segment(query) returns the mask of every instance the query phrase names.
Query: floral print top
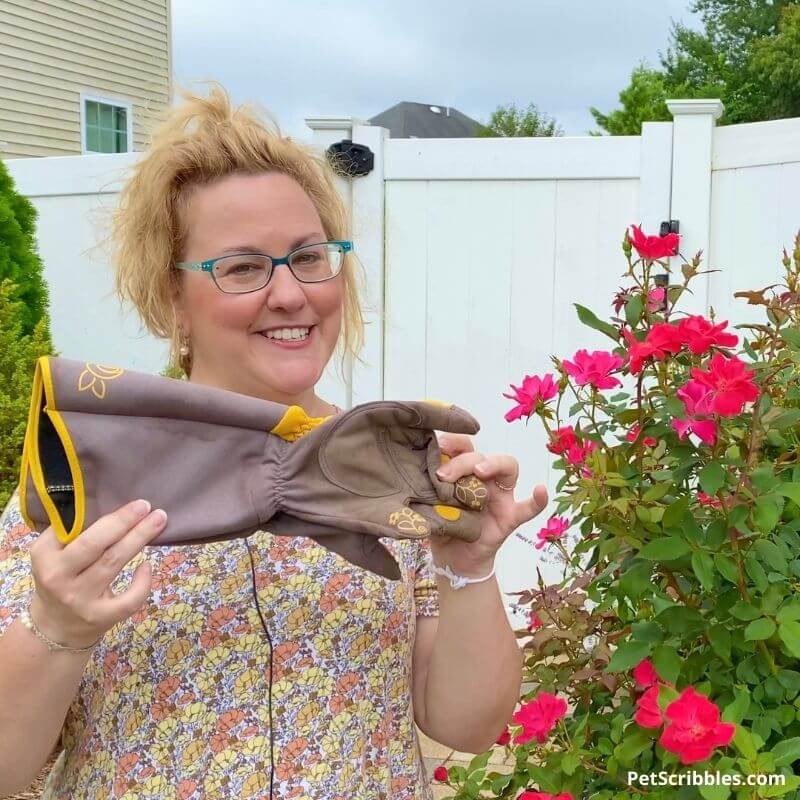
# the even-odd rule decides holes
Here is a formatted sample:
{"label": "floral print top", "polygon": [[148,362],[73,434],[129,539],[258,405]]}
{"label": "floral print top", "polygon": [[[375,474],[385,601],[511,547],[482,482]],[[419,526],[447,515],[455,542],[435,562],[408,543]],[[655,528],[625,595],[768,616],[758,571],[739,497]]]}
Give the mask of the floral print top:
{"label": "floral print top", "polygon": [[[357,567],[308,538],[276,536],[262,529],[247,538],[200,544],[147,547],[125,567],[111,587],[122,592],[144,557],[152,563],[153,589],[144,608],[109,631],[92,654],[61,732],[62,751],[49,775],[42,797],[46,800],[70,800],[74,798],[188,800],[270,799],[271,748],[274,755],[273,797],[300,800],[433,800],[414,724],[411,694],[411,667],[417,615],[438,616],[438,593],[427,540],[381,539],[398,561],[403,577],[394,582]],[[0,636],[25,606],[33,589],[29,549],[36,536],[21,519],[17,490],[0,518]],[[270,647],[254,599],[250,552],[253,559],[257,599],[273,644],[272,749],[269,702]]]}

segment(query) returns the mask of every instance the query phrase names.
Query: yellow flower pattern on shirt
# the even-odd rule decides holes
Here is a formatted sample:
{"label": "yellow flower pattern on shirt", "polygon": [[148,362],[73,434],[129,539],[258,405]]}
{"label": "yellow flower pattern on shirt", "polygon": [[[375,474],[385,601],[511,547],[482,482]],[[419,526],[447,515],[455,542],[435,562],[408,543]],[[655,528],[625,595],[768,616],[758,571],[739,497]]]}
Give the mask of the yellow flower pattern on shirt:
{"label": "yellow flower pattern on shirt", "polygon": [[[90,798],[94,800],[229,800],[233,798],[269,799],[271,753],[269,693],[270,649],[254,600],[250,557],[244,538],[204,544],[148,547],[126,566],[112,588],[123,591],[143,558],[152,561],[153,587],[149,600],[140,611],[108,632],[93,653],[62,729],[63,750],[48,778],[43,800]],[[438,592],[428,559],[429,541],[382,539],[400,564],[402,579],[393,582],[357,567],[305,537],[280,537],[260,529],[248,539],[254,562],[258,602],[273,643],[272,694],[274,797],[300,800],[432,800],[413,722],[411,665],[417,615],[438,615]],[[33,588],[28,548],[37,535],[22,522],[16,492],[0,519],[0,636],[24,607]]]}

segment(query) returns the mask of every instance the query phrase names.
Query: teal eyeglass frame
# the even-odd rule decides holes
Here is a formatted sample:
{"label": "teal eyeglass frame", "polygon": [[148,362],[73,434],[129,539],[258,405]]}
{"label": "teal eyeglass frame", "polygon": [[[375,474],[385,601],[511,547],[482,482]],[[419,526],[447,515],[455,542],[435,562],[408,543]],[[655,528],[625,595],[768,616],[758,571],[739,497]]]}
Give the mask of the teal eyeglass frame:
{"label": "teal eyeglass frame", "polygon": [[[258,291],[268,284],[274,274],[275,267],[284,263],[300,283],[322,283],[337,276],[334,275],[319,281],[304,281],[295,274],[290,265],[290,259],[297,251],[323,244],[333,244],[341,246],[345,254],[354,251],[353,242],[348,240],[331,240],[331,241],[312,243],[300,246],[294,249],[284,257],[277,258],[265,253],[257,252],[251,252],[229,253],[224,256],[198,262],[176,262],[175,267],[179,269],[208,272],[218,289],[224,293],[241,294]],[[266,283],[258,289],[252,289],[245,292],[227,292],[219,287],[213,272],[214,263],[223,259],[242,255],[258,255],[270,258],[272,265],[271,271]]]}

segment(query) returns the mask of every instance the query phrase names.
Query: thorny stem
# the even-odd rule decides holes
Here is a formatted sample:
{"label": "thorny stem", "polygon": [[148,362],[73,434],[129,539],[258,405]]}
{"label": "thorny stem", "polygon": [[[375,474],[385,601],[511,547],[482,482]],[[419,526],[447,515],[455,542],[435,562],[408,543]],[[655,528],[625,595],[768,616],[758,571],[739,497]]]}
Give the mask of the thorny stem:
{"label": "thorny stem", "polygon": [[[587,411],[587,403],[580,395],[577,388],[572,384],[571,380],[567,377],[567,384],[572,391],[583,411],[584,415],[592,424],[595,433],[599,438],[599,444],[610,458],[612,454],[610,447],[605,441],[600,431],[595,419],[594,404],[591,411]],[[592,388],[594,401],[596,401],[596,389]]]}
{"label": "thorny stem", "polygon": [[663,573],[667,580],[669,586],[673,588],[683,602],[688,607],[693,607],[697,604],[691,602],[679,586],[673,572],[667,568],[662,566],[661,568]]}

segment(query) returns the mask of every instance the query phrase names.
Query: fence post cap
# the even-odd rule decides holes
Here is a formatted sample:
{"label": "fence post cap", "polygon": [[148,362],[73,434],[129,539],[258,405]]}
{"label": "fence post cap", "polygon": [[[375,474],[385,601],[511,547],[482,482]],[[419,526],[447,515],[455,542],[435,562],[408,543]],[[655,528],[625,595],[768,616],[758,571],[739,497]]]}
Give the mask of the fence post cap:
{"label": "fence post cap", "polygon": [[724,105],[720,99],[676,99],[676,100],[666,100],[667,107],[673,116],[689,114],[695,114],[710,115],[716,120],[721,116],[724,110]]}

